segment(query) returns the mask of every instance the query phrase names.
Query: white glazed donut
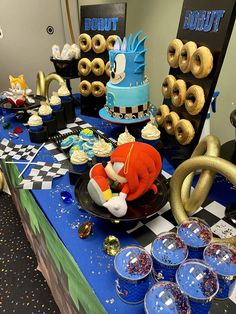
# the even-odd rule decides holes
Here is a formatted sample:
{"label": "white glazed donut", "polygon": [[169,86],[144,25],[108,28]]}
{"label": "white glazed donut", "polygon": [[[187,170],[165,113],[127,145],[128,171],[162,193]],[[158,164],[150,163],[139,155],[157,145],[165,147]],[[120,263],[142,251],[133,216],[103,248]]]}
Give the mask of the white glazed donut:
{"label": "white glazed donut", "polygon": [[175,77],[172,75],[167,75],[164,80],[162,84],[162,93],[165,99],[166,98],[170,98],[171,96],[171,91],[173,87],[173,86],[176,81]]}
{"label": "white glazed donut", "polygon": [[204,78],[208,76],[212,70],[213,66],[213,57],[211,52],[207,47],[203,46],[201,46],[196,50],[192,56],[190,64],[192,74],[197,78]]}
{"label": "white glazed donut", "polygon": [[186,109],[190,115],[197,115],[202,109],[205,103],[205,98],[204,91],[202,87],[197,85],[191,85],[193,86],[189,87],[186,93],[185,106]]}
{"label": "white glazed donut", "polygon": [[182,145],[186,145],[190,143],[194,137],[195,133],[195,131],[192,124],[189,120],[184,119],[180,119],[182,120],[179,120],[175,127],[175,136],[178,142]]}
{"label": "white glazed donut", "polygon": [[177,79],[173,86],[171,93],[171,100],[173,105],[177,107],[179,107],[183,105],[185,100],[186,94],[186,88],[187,90],[186,84],[184,80],[179,79],[178,81]]}
{"label": "white glazed donut", "polygon": [[183,45],[183,46],[180,53],[179,62],[179,66],[181,70],[183,73],[187,73],[190,72],[190,64],[191,58],[194,53],[197,49],[197,46],[195,42],[191,41],[190,41]]}
{"label": "white glazed donut", "polygon": [[180,52],[182,48],[183,44],[181,40],[177,39],[173,39],[175,40],[172,40],[168,47],[167,52],[167,60],[169,64],[172,68],[178,68],[179,66],[179,60]]}

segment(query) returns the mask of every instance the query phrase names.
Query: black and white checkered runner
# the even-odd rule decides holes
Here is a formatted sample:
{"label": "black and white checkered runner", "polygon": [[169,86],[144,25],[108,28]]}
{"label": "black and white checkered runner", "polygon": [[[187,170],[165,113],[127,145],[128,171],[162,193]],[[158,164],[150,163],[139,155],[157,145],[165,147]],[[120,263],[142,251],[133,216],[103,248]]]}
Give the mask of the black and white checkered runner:
{"label": "black and white checkered runner", "polygon": [[38,148],[33,145],[27,145],[27,146],[19,144],[15,144],[7,139],[5,137],[0,143],[0,159],[13,158],[11,159],[19,160],[23,159],[27,160],[31,160],[31,159],[34,155],[36,153],[37,149]]}
{"label": "black and white checkered runner", "polygon": [[38,162],[30,172],[28,176],[22,180],[22,182],[16,187],[19,189],[42,189],[40,190],[46,189],[50,189],[52,188],[53,178],[59,177],[65,174],[68,170],[68,168],[58,163],[54,163],[52,164],[44,162]]}

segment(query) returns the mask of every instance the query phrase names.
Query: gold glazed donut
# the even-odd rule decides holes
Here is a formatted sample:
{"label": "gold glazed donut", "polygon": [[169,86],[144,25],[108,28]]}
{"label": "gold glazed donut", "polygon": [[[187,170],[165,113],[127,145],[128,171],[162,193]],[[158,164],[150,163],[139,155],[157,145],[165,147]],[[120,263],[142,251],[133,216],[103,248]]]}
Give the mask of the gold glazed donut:
{"label": "gold glazed donut", "polygon": [[186,145],[190,143],[194,137],[195,133],[195,131],[192,124],[189,120],[185,119],[180,119],[182,120],[179,120],[175,127],[175,136],[178,142],[182,145]]}
{"label": "gold glazed donut", "polygon": [[[215,176],[215,172],[208,170],[202,170],[198,181],[194,189],[191,194],[191,189],[192,183],[195,173],[193,172],[186,177],[183,183],[181,192],[181,196],[186,212],[191,215],[200,207],[207,197],[214,180]],[[208,135],[201,140],[192,153],[191,157],[202,156],[200,155],[219,157],[221,145],[219,140],[216,136]]]}
{"label": "gold glazed donut", "polygon": [[210,50],[206,47],[205,46],[201,46],[196,50],[192,56],[190,63],[190,66],[192,74],[197,78],[204,78],[208,76],[212,70],[213,66],[213,57]]}
{"label": "gold glazed donut", "polygon": [[87,58],[84,58],[80,59],[80,60],[78,64],[78,68],[79,72],[82,76],[87,76],[91,71],[91,61]]}
{"label": "gold glazed donut", "polygon": [[173,86],[171,93],[171,100],[173,105],[177,107],[178,107],[182,106],[185,100],[186,94],[186,88],[187,90],[186,84],[184,80],[179,79],[178,81],[177,79]]}
{"label": "gold glazed donut", "polygon": [[166,98],[170,98],[171,96],[171,91],[173,87],[173,86],[176,81],[175,77],[172,75],[167,75],[164,80],[162,84],[162,93],[165,99]]}
{"label": "gold glazed donut", "polygon": [[106,43],[107,50],[113,50],[114,48],[114,47],[116,40],[120,37],[116,35],[111,35],[107,38]]}
{"label": "gold glazed donut", "polygon": [[107,76],[110,77],[111,70],[110,67],[110,61],[108,61],[105,66],[105,71]]}
{"label": "gold glazed donut", "polygon": [[95,81],[93,82],[92,83],[92,92],[93,96],[98,97],[100,97],[104,95],[105,93],[105,87],[103,83],[99,81]]}
{"label": "gold glazed donut", "polygon": [[183,45],[183,46],[180,53],[179,62],[179,66],[181,70],[183,73],[187,73],[190,72],[190,64],[191,58],[193,54],[197,49],[197,46],[195,42],[191,41],[190,41]]}
{"label": "gold glazed donut", "polygon": [[174,135],[175,131],[176,124],[177,124],[180,119],[178,114],[175,112],[173,111],[171,112],[166,116],[164,120],[163,125],[167,133],[171,135]]}
{"label": "gold glazed donut", "polygon": [[79,89],[81,95],[85,97],[89,96],[89,94],[90,94],[92,90],[91,83],[86,80],[84,80],[80,82]]}
{"label": "gold glazed donut", "polygon": [[91,38],[88,34],[84,33],[82,33],[81,35],[80,33],[79,40],[79,45],[80,49],[84,52],[88,52],[91,49],[92,45]]}
{"label": "gold glazed donut", "polygon": [[172,68],[178,68],[179,66],[179,60],[180,52],[182,48],[183,44],[181,40],[177,39],[173,39],[175,40],[172,40],[168,47],[167,52],[167,60],[169,64]]}
{"label": "gold glazed donut", "polygon": [[189,87],[186,93],[185,106],[186,109],[190,115],[197,115],[202,109],[205,103],[205,98],[204,91],[202,87],[197,85],[191,85],[193,86]]}
{"label": "gold glazed donut", "polygon": [[100,53],[104,52],[106,49],[106,41],[103,35],[99,34],[98,34],[94,36],[93,35],[92,42],[92,47],[95,53],[99,54]]}
{"label": "gold glazed donut", "polygon": [[165,118],[170,112],[170,110],[168,106],[164,104],[160,105],[157,111],[156,118],[157,124],[161,126],[163,123]]}
{"label": "gold glazed donut", "polygon": [[100,58],[96,58],[92,60],[91,67],[92,71],[96,76],[100,76],[104,73],[105,67],[104,61]]}
{"label": "gold glazed donut", "polygon": [[[183,202],[181,198],[181,193],[182,185],[185,179],[190,173],[194,172],[199,169],[206,170],[214,172],[218,172],[225,177],[236,187],[236,166],[230,162],[218,157],[208,156],[197,156],[189,159],[183,162],[175,171],[171,179],[170,184],[170,203],[173,215],[178,224],[182,223],[183,221],[188,219],[188,216],[185,210]],[[218,242],[231,243],[236,246],[236,236],[232,237],[223,239],[215,238],[214,237],[213,241]],[[202,186],[202,190],[203,194],[205,186]]]}

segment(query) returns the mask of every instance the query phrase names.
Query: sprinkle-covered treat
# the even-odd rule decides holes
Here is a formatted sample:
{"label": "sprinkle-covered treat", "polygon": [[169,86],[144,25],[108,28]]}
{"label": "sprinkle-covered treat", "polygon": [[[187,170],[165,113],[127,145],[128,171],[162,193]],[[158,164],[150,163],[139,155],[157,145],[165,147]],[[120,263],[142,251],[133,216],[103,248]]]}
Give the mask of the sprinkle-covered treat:
{"label": "sprinkle-covered treat", "polygon": [[83,140],[83,141],[87,141],[93,139],[94,137],[93,131],[91,129],[87,128],[86,128],[79,133],[79,138]]}
{"label": "sprinkle-covered treat", "polygon": [[67,137],[60,143],[60,145],[62,149],[66,149],[70,147],[74,144],[75,140],[74,136],[72,135],[71,135]]}

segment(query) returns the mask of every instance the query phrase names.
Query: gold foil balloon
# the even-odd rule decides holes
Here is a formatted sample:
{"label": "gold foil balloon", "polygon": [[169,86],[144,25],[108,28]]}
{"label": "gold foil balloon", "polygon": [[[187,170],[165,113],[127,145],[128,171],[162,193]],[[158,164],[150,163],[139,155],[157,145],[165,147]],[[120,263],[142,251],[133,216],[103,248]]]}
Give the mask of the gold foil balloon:
{"label": "gold foil balloon", "polygon": [[60,84],[65,84],[65,82],[62,77],[55,73],[48,74],[46,77],[43,71],[39,71],[37,74],[36,89],[36,95],[39,95],[45,97],[48,102],[49,98],[49,87],[50,83],[54,80],[58,82]]}
{"label": "gold foil balloon", "polygon": [[103,245],[104,245],[104,251],[109,255],[114,256],[119,252],[120,248],[120,244],[119,239],[112,235],[109,235],[109,236],[105,238]]}
{"label": "gold foil balloon", "polygon": [[[225,177],[236,187],[236,166],[228,161],[218,157],[206,156],[200,156],[191,158],[182,163],[175,171],[171,179],[170,184],[170,201],[172,212],[178,224],[179,224],[188,218],[181,195],[182,190],[184,181],[187,176],[198,169],[212,171],[214,176],[214,172],[218,172]],[[231,243],[236,245],[236,236],[224,239],[215,238],[214,241],[220,242]],[[208,181],[208,186],[202,185],[199,189],[199,193],[205,193],[204,190],[205,188],[209,190],[210,186]],[[190,188],[188,185],[184,188]],[[192,212],[190,207],[190,212]]]}

